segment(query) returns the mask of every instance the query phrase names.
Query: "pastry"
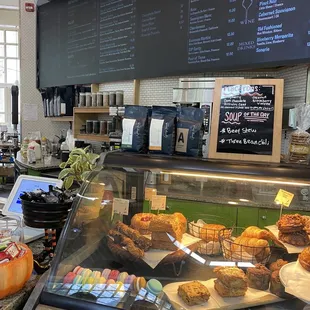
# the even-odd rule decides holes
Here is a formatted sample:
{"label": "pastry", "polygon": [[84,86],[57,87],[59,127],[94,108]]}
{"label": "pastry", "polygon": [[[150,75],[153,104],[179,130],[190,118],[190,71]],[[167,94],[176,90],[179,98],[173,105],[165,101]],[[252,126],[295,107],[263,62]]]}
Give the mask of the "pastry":
{"label": "pastry", "polygon": [[84,277],[83,275],[82,280],[82,284],[84,285],[88,283],[88,278],[90,277]]}
{"label": "pastry", "polygon": [[125,279],[128,277],[128,273],[127,272],[124,272],[120,273],[117,279],[119,281],[123,283],[125,283]]}
{"label": "pastry", "polygon": [[105,284],[106,283],[106,279],[104,277],[100,277],[98,280],[98,284]]}
{"label": "pastry", "polygon": [[73,283],[74,280],[77,275],[73,272],[70,272],[64,277],[63,284],[69,284]]}
{"label": "pastry", "polygon": [[249,227],[245,229],[245,231],[240,235],[243,237],[255,238],[259,239],[263,239],[267,240],[271,239],[270,233],[266,230],[265,229],[261,229],[255,226],[249,226]]}
{"label": "pastry", "polygon": [[101,277],[101,273],[98,271],[93,271],[91,275],[91,277],[96,278],[94,279],[99,278]]}
{"label": "pastry", "polygon": [[269,268],[271,272],[278,270],[280,270],[282,267],[283,266],[289,263],[287,262],[289,261],[285,261],[282,259],[278,259],[277,261],[270,264]]}
{"label": "pastry", "polygon": [[79,275],[77,275],[74,280],[73,283],[74,285],[81,284],[82,284],[83,277]]}
{"label": "pastry", "polygon": [[247,283],[247,279],[243,271],[236,267],[218,267],[213,270],[217,274],[217,278],[214,282],[214,287],[221,297],[231,297],[244,296],[246,292],[248,287]]}
{"label": "pastry", "polygon": [[279,240],[292,245],[297,246],[305,246],[309,244],[309,237],[307,233],[303,230],[299,231],[298,231],[290,233],[284,233],[280,231],[279,232]]}
{"label": "pastry", "polygon": [[137,247],[144,251],[147,251],[151,246],[152,245],[151,240],[142,235],[136,230],[133,229],[119,221],[116,223],[115,230],[117,231],[129,238],[135,243]]}
{"label": "pastry", "polygon": [[255,267],[247,269],[247,274],[248,286],[255,289],[262,290],[268,290],[269,286],[271,273],[269,269],[267,269],[264,265],[260,264],[256,264]]}
{"label": "pastry", "polygon": [[92,270],[88,269],[84,269],[81,274],[81,275],[83,278],[87,278],[91,276],[92,272]]}
{"label": "pastry", "polygon": [[303,216],[304,229],[307,233],[308,234],[310,234],[310,217],[308,216]]}
{"label": "pastry", "polygon": [[95,284],[95,279],[93,277],[89,277],[87,280],[86,284]]}
{"label": "pastry", "polygon": [[79,274],[79,271],[82,271],[84,269],[80,266],[76,266],[78,267],[75,267],[73,271],[75,274]]}
{"label": "pastry", "polygon": [[110,273],[108,278],[109,280],[112,279],[116,282],[120,273],[118,270],[112,270],[111,273]]}
{"label": "pastry", "polygon": [[102,277],[105,277],[103,278],[108,279],[111,272],[111,270],[109,269],[104,269],[102,273]]}
{"label": "pastry", "polygon": [[225,226],[217,224],[205,224],[200,230],[200,238],[207,242],[214,241],[219,241],[219,231],[226,228]]}
{"label": "pastry", "polygon": [[[238,252],[244,251],[251,255],[255,256],[259,254],[261,254],[259,255],[265,254],[265,249],[270,247],[268,241],[261,239],[245,237],[240,236],[234,240],[234,242],[232,245],[232,251],[240,251]],[[242,245],[242,248],[238,247]]]}
{"label": "pastry", "polygon": [[151,213],[138,213],[134,215],[131,220],[131,227],[136,230],[141,234],[143,235],[147,235],[150,234],[149,227],[151,220],[157,216]]}
{"label": "pastry", "polygon": [[187,220],[183,214],[178,212],[177,212],[172,215],[178,220],[182,234],[184,234],[187,230]]}
{"label": "pastry", "polygon": [[168,242],[158,241],[152,241],[152,248],[157,249],[172,251],[174,251],[178,250],[178,248],[172,241]]}
{"label": "pastry", "polygon": [[176,240],[180,242],[182,239],[182,235],[181,230],[179,230],[175,233],[177,234],[176,237],[173,236],[168,233],[164,232],[152,232],[151,236],[152,238],[152,244],[154,241],[169,242],[174,242],[172,241]]}
{"label": "pastry", "polygon": [[151,293],[156,296],[158,296],[162,290],[163,289],[162,285],[159,281],[155,279],[152,279],[148,281],[146,286],[146,290],[150,293]]}
{"label": "pastry", "polygon": [[303,230],[304,226],[304,224],[302,216],[298,214],[286,214],[288,215],[283,215],[279,221],[277,223],[278,228],[280,232],[285,233],[290,233],[299,231]]}
{"label": "pastry", "polygon": [[281,298],[288,299],[288,298],[292,298],[293,296],[285,292],[285,289],[280,280],[279,274],[279,270],[275,270],[277,271],[272,272],[271,276],[270,287],[270,292]]}
{"label": "pastry", "polygon": [[161,214],[152,219],[149,228],[152,234],[153,232],[164,233],[169,233],[171,236],[179,241],[181,241],[182,237],[182,229],[180,225],[179,220],[173,215],[165,214]]}
{"label": "pastry", "polygon": [[310,247],[308,247],[302,251],[299,255],[299,262],[304,269],[310,272]]}
{"label": "pastry", "polygon": [[180,285],[178,288],[178,294],[181,298],[188,306],[201,305],[205,303],[209,300],[210,296],[210,294],[207,288],[199,282],[198,281],[195,281]]}
{"label": "pastry", "polygon": [[146,281],[144,277],[136,277],[133,282],[133,290],[137,293],[139,292],[141,288],[145,288],[146,286]]}
{"label": "pastry", "polygon": [[128,284],[131,289],[133,288],[133,283],[136,278],[136,276],[134,275],[128,275],[126,279],[125,280],[124,284]]}

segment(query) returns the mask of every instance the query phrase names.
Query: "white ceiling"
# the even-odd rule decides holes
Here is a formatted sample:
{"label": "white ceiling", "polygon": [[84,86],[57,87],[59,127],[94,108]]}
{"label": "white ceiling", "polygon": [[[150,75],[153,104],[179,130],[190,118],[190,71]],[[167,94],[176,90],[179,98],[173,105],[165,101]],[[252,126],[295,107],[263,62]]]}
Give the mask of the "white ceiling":
{"label": "white ceiling", "polygon": [[19,7],[19,0],[0,0],[0,5],[3,6],[10,6]]}

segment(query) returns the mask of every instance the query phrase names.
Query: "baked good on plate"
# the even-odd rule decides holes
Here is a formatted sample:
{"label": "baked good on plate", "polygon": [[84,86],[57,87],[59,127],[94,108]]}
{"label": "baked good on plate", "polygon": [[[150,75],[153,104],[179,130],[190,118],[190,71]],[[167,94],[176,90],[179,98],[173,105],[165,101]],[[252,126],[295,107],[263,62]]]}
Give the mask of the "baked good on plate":
{"label": "baked good on plate", "polygon": [[210,296],[210,294],[207,288],[199,282],[197,281],[187,283],[183,284],[178,287],[178,294],[185,303],[190,306],[199,305],[203,304],[209,300]]}
{"label": "baked good on plate", "polygon": [[150,234],[149,227],[151,220],[157,215],[150,213],[138,213],[134,215],[131,220],[131,227],[136,230],[140,232],[140,234],[145,235]]}
{"label": "baked good on plate", "polygon": [[299,255],[299,262],[304,269],[310,272],[310,247],[308,247],[302,251]]}
{"label": "baked good on plate", "polygon": [[279,240],[292,245],[297,246],[305,246],[309,244],[309,237],[307,233],[303,230],[299,231],[291,233],[284,233],[280,231],[279,232]]}
{"label": "baked good on plate", "polygon": [[302,230],[304,227],[304,222],[302,216],[298,214],[285,214],[287,215],[283,215],[279,221],[277,223],[278,229],[283,233],[287,233],[296,232]]}
{"label": "baked good on plate", "polygon": [[224,225],[216,224],[205,224],[200,230],[200,238],[207,242],[214,241],[218,241],[219,239],[219,231],[226,228]]}
{"label": "baked good on plate", "polygon": [[277,271],[272,272],[271,276],[270,287],[270,292],[276,295],[281,298],[288,299],[293,297],[293,296],[285,292],[285,289],[280,280],[279,274],[279,270],[275,270]]}
{"label": "baked good on plate", "polygon": [[270,238],[270,234],[267,230],[258,228],[259,227],[253,226],[249,226],[249,227],[245,229],[245,230],[241,235],[242,237],[246,237],[253,238],[269,240]]}
{"label": "baked good on plate", "polygon": [[271,271],[261,264],[256,264],[255,267],[249,268],[247,270],[247,278],[249,287],[260,290],[268,290],[270,281]]}
{"label": "baked good on plate", "polygon": [[277,261],[270,264],[269,268],[271,272],[278,270],[280,270],[284,265],[288,264],[288,261],[284,261],[283,259],[278,259]]}
{"label": "baked good on plate", "polygon": [[218,267],[213,270],[217,274],[217,278],[214,282],[214,287],[220,296],[225,297],[233,297],[244,296],[248,288],[246,276],[242,270],[236,267]]}

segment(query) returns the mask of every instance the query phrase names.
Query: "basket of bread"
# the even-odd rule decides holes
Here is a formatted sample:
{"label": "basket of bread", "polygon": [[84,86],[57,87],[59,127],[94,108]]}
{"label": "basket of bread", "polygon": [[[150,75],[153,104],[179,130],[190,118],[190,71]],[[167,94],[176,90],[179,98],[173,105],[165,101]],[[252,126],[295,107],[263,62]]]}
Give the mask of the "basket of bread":
{"label": "basket of bread", "polygon": [[[269,261],[271,254],[270,246],[276,242],[276,237],[268,231],[264,229],[261,229],[255,226],[251,226],[245,229],[239,228],[234,228],[224,229],[219,232],[219,238],[224,258],[229,261],[246,262],[250,262],[254,264],[258,263],[265,264]],[[240,236],[240,231],[242,232]]]}
{"label": "basket of bread", "polygon": [[[210,256],[216,256],[222,253],[220,244],[219,239],[219,232],[224,229],[226,229],[225,225],[223,225],[225,219],[215,216],[208,215],[204,216],[205,220],[200,219],[196,222],[192,221],[188,223],[188,229],[190,234],[201,239],[202,240],[199,244],[198,250],[197,250],[199,254]],[[229,234],[231,232],[228,230],[225,231]],[[228,234],[227,237],[231,237]]]}
{"label": "basket of bread", "polygon": [[[154,252],[165,251],[166,254],[160,262],[162,264],[174,263],[185,259],[189,254],[182,250],[184,243],[188,238],[187,229],[187,219],[180,213],[155,215],[150,213],[139,213],[134,215],[129,226],[119,221],[114,226],[109,232],[107,244],[113,254],[124,260],[135,261],[147,260],[146,256],[150,257],[150,253]],[[199,240],[184,246],[191,251],[197,251]]]}

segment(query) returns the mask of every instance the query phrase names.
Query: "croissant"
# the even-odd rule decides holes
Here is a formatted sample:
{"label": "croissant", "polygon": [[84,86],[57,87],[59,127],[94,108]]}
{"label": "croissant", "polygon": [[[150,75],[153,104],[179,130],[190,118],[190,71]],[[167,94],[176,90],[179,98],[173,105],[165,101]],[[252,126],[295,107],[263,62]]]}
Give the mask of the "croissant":
{"label": "croissant", "polygon": [[247,228],[246,228],[244,232],[240,235],[243,237],[255,238],[259,239],[263,239],[267,240],[271,239],[270,233],[267,230],[261,229],[255,226],[251,226]]}
{"label": "croissant", "polygon": [[[263,252],[265,252],[265,248],[269,247],[269,245],[268,241],[262,239],[245,237],[243,236],[239,236],[241,237],[236,238],[234,242],[233,249],[235,251],[244,251],[251,255],[255,255],[254,256]],[[241,248],[240,245],[244,247]]]}

